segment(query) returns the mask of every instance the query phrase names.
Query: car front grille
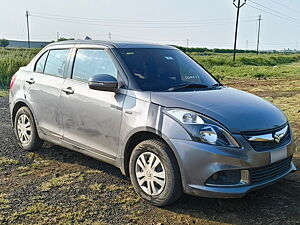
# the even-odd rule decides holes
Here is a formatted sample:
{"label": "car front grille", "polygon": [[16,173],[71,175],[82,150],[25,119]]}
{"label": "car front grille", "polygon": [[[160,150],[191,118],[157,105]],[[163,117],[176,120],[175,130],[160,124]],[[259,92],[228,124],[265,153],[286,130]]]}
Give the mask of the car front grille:
{"label": "car front grille", "polygon": [[270,180],[286,173],[290,168],[291,164],[292,156],[289,157],[285,159],[263,167],[260,167],[251,169],[251,182],[252,184],[259,183]]}
{"label": "car front grille", "polygon": [[243,133],[243,135],[248,141],[248,142],[254,150],[260,152],[272,150],[279,147],[287,145],[290,142],[291,138],[290,128],[288,126],[288,129],[284,137],[283,136],[279,143],[274,140],[264,141],[251,141],[250,138],[252,137],[256,137],[260,135],[267,135],[269,134],[271,136],[286,126],[284,126],[270,131],[265,132],[249,133]]}

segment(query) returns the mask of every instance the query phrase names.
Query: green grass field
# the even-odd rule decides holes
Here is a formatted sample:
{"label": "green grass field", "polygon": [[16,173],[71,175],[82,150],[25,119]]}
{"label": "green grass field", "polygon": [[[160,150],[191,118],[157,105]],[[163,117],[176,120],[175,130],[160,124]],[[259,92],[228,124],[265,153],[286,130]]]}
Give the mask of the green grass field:
{"label": "green grass field", "polygon": [[10,82],[10,80],[13,74],[22,66],[24,66],[28,64],[33,57],[37,54],[40,49],[31,49],[11,48],[0,48],[0,88],[7,88]]}
{"label": "green grass field", "polygon": [[275,78],[284,77],[288,78],[292,77],[299,76],[300,72],[299,68],[293,66],[293,63],[300,61],[300,54],[291,54],[287,55],[281,54],[263,54],[259,55],[253,54],[238,54],[237,57],[236,62],[233,62],[232,58],[232,54],[226,54],[224,53],[205,55],[197,53],[190,53],[190,56],[193,58],[218,78],[222,79],[227,78],[266,78],[277,77]]}

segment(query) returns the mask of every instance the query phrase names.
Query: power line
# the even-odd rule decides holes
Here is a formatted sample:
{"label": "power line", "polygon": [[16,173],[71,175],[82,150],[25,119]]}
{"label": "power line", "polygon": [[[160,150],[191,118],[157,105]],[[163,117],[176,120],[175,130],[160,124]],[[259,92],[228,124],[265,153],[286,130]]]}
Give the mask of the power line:
{"label": "power line", "polygon": [[[121,24],[119,23],[126,24],[130,24],[134,25],[138,23],[146,24],[150,23],[151,24],[158,23],[169,24],[176,23],[173,25],[177,25],[177,23],[183,23],[183,25],[188,24],[200,24],[221,23],[228,23],[225,21],[233,21],[234,19],[235,18],[220,19],[200,20],[186,20],[178,21],[180,20],[174,21],[149,21],[133,20],[129,21],[123,20],[115,20],[95,19],[88,18],[74,17],[70,17],[54,15],[45,14],[31,13],[31,15],[36,17],[53,19],[66,20],[74,21],[74,19],[84,22],[98,23],[98,22],[111,24],[112,23]],[[250,18],[253,19],[255,18],[252,16],[250,17],[245,17],[241,18],[246,20],[244,21],[249,21]]]}
{"label": "power line", "polygon": [[[110,23],[134,23],[132,24],[140,23],[144,23],[142,24],[148,23],[152,23],[150,24],[157,23],[189,23],[189,24],[193,23],[212,22],[217,21],[222,22],[230,20],[234,20],[235,18],[214,19],[210,19],[202,20],[204,19],[198,20],[115,20],[109,19],[89,18],[83,17],[65,16],[57,15],[42,13],[44,14],[38,13],[32,13],[31,11],[31,15],[39,16],[43,17],[47,17],[65,19],[72,19],[82,20],[103,22]],[[247,17],[243,17],[243,19],[245,19],[256,18],[253,16],[249,16]]]}
{"label": "power line", "polygon": [[[124,25],[120,23],[116,24],[115,23],[111,24],[107,24],[107,22],[101,22],[83,21],[76,21],[77,24],[82,24],[95,25],[100,26],[98,25],[109,27],[116,27],[135,28],[133,29],[140,28],[148,28],[152,29],[155,28],[159,29],[172,28],[199,28],[199,26],[213,26],[213,25],[217,26],[222,25],[220,26],[229,25],[229,23],[227,22],[205,22],[189,25],[191,24],[170,24],[173,26],[157,26],[149,24],[144,25],[142,24],[137,25],[131,24],[126,24]],[[50,18],[52,17],[50,17],[33,15],[31,14],[34,17],[47,20],[63,22],[74,23],[74,19]],[[240,22],[253,22],[256,20],[243,20]]]}
{"label": "power line", "polygon": [[[137,29],[171,29],[186,28],[184,29],[193,28],[197,28],[207,26],[211,27],[216,26],[220,26],[231,25],[233,24],[226,22],[220,23],[222,22],[214,23],[206,23],[195,25],[183,25],[163,26],[142,26],[132,25],[112,24],[106,24],[90,22],[84,22],[76,21],[76,24],[81,24],[97,26],[108,27],[128,28]],[[51,22],[55,21],[71,23],[74,24],[74,20],[65,20],[49,18],[42,18],[41,16],[41,19],[50,20]],[[245,21],[240,21],[243,22],[253,22],[256,20],[243,20]],[[38,16],[33,16],[36,17]]]}
{"label": "power line", "polygon": [[270,0],[270,1],[283,7],[291,10],[296,12],[300,13],[300,10],[297,10],[293,8],[282,3],[275,0]]}
{"label": "power line", "polygon": [[300,23],[297,22],[293,20],[288,19],[279,15],[273,13],[257,7],[253,6],[250,4],[247,5],[250,7],[258,10],[272,15],[277,17],[278,18],[288,21],[290,21],[300,25]]}
{"label": "power line", "polygon": [[[269,13],[274,15],[277,16],[287,19],[289,19],[294,22],[299,23],[300,23],[300,20],[297,19],[293,17],[283,14],[279,11],[273,9],[258,3],[257,3],[252,0],[248,0],[252,3],[259,6],[264,8],[270,11],[272,11],[267,13]],[[265,10],[261,9],[259,9],[263,11]],[[254,8],[253,5],[252,8]],[[272,13],[270,12],[274,12]]]}
{"label": "power line", "polygon": [[299,22],[300,22],[300,20],[296,18],[292,17],[288,15],[283,14],[279,11],[273,9],[263,5],[255,2],[251,0],[248,1],[253,2],[251,3],[255,4],[269,10],[278,14],[285,17],[289,18],[293,20],[295,20]]}

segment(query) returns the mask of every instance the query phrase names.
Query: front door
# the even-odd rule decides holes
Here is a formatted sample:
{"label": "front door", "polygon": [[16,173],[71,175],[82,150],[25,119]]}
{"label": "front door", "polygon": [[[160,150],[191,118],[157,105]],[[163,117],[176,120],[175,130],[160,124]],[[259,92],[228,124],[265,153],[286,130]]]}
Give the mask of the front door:
{"label": "front door", "polygon": [[89,151],[93,151],[111,159],[115,159],[119,140],[119,134],[122,115],[122,109],[125,95],[112,92],[101,91],[95,90],[91,90],[88,85],[88,80],[91,76],[99,74],[108,74],[118,78],[118,71],[112,60],[105,49],[77,49],[73,65],[72,73],[72,77],[66,80],[61,97],[62,101],[62,115],[64,127],[64,140],[70,143],[72,143]]}

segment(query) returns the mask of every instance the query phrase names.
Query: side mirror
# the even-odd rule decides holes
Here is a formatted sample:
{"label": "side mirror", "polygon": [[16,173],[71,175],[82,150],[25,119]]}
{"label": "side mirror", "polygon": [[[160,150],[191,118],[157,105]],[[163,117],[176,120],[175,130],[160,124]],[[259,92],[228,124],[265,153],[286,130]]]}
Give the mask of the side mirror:
{"label": "side mirror", "polygon": [[110,75],[106,74],[102,74],[98,75],[95,75],[90,78],[88,84],[90,89],[97,90],[115,92],[118,88],[118,82],[116,78]]}

